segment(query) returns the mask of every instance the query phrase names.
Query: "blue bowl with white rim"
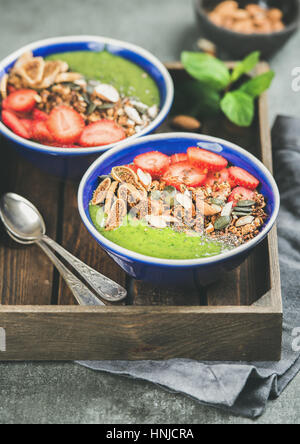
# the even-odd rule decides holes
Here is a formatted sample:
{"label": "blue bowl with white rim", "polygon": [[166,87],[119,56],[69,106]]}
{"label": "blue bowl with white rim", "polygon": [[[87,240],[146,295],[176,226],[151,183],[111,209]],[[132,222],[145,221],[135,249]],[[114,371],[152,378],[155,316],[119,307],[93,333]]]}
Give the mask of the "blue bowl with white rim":
{"label": "blue bowl with white rim", "polygon": [[[133,44],[104,37],[88,36],[68,36],[48,39],[36,42],[23,47],[0,62],[0,81],[7,72],[12,68],[19,57],[28,51],[32,51],[34,56],[46,57],[52,54],[75,51],[85,51],[100,52],[104,49],[113,54],[126,59],[138,65],[154,79],[159,89],[161,101],[159,114],[145,129],[127,139],[129,141],[151,133],[163,123],[171,108],[174,97],[174,87],[172,79],[166,68],[157,58],[147,51]],[[55,148],[32,141],[23,139],[15,134],[0,121],[0,132],[14,147],[24,157],[43,170],[64,179],[69,178],[80,179],[88,167],[100,154],[117,146],[121,143],[91,148]]]}
{"label": "blue bowl with white rim", "polygon": [[[206,285],[216,280],[226,271],[230,271],[239,266],[248,256],[255,247],[262,242],[274,225],[278,216],[280,204],[280,197],[277,185],[270,171],[256,158],[246,150],[228,141],[209,136],[186,133],[169,133],[149,136],[125,143],[105,154],[92,164],[82,179],[78,193],[78,205],[81,218],[86,228],[103,249],[107,252],[124,271],[134,278],[160,285],[192,286],[196,282],[202,285]],[[99,181],[99,176],[109,174],[113,167],[132,163],[134,158],[140,154],[157,150],[167,155],[185,152],[189,146],[198,146],[224,156],[231,164],[244,168],[260,180],[259,191],[265,196],[267,204],[266,210],[268,217],[260,233],[255,238],[232,250],[214,257],[189,260],[169,260],[146,256],[123,248],[108,240],[95,229],[89,213],[89,205]]]}

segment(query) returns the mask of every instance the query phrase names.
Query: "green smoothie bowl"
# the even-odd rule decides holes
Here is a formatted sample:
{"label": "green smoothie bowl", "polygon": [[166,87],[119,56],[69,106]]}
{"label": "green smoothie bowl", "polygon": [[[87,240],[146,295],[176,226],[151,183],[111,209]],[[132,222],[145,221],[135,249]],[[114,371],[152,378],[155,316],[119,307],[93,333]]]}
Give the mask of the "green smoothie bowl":
{"label": "green smoothie bowl", "polygon": [[64,178],[80,178],[88,166],[102,153],[117,146],[126,139],[134,139],[151,133],[161,124],[168,114],[173,102],[174,92],[173,82],[165,66],[155,57],[147,51],[132,44],[103,37],[85,36],[70,36],[39,41],[24,47],[12,54],[0,63],[1,109],[0,131],[19,153],[45,171]]}

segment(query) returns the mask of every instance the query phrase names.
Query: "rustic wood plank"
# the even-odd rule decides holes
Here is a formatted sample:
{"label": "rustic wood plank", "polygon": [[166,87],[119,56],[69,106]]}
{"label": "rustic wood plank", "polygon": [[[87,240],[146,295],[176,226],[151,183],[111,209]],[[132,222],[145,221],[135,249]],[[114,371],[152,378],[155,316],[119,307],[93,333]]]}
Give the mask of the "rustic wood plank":
{"label": "rustic wood plank", "polygon": [[67,307],[35,310],[35,308],[5,311],[0,306],[0,326],[6,330],[6,351],[0,351],[0,360],[88,360],[117,359],[126,360],[188,358],[203,360],[250,360],[280,360],[281,314],[257,308],[249,308],[249,313],[237,306],[231,309],[187,307],[108,307],[101,308]]}
{"label": "rustic wood plank", "polygon": [[[60,223],[61,229],[61,233],[59,241],[65,248],[88,265],[117,282],[122,286],[126,286],[126,275],[121,269],[102,249],[87,231],[82,222],[79,215],[77,201],[77,195],[78,183],[67,182],[64,188],[63,209],[61,213],[61,219]],[[74,305],[76,302],[72,294],[62,279],[60,277],[58,289],[58,304],[63,305]]]}
{"label": "rustic wood plank", "polygon": [[[10,241],[1,225],[0,244],[0,295],[2,304],[22,305],[41,304],[51,304],[53,277],[53,266],[37,246],[24,247]],[[56,238],[56,220],[59,182],[55,179],[46,175],[18,156],[10,146],[1,138],[1,149],[2,161],[0,167],[0,194],[10,191],[15,192],[27,198],[37,206],[45,219],[49,235]]]}
{"label": "rustic wood plank", "polygon": [[138,306],[197,306],[206,304],[206,297],[205,290],[189,289],[163,288],[156,287],[148,283],[139,281],[131,280],[130,290],[131,304]]}

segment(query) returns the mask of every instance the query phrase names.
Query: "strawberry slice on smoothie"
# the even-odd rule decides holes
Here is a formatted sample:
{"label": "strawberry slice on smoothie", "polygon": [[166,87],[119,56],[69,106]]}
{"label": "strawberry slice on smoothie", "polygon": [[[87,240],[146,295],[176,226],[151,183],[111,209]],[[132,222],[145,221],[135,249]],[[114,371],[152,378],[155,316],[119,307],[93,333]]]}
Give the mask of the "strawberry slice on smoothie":
{"label": "strawberry slice on smoothie", "polygon": [[196,147],[190,147],[187,151],[188,158],[191,164],[203,170],[212,171],[212,172],[219,171],[227,167],[228,161],[223,157],[215,153]]}
{"label": "strawberry slice on smoothie", "polygon": [[202,170],[194,166],[188,162],[180,162],[171,165],[164,175],[163,179],[168,186],[172,186],[179,190],[182,184],[189,187],[199,187],[203,185],[208,175],[204,174]]}
{"label": "strawberry slice on smoothie", "polygon": [[161,177],[165,173],[168,168],[170,164],[170,157],[158,151],[152,151],[138,156],[134,159],[134,163],[137,168],[139,168],[145,172],[150,173],[153,178]]}

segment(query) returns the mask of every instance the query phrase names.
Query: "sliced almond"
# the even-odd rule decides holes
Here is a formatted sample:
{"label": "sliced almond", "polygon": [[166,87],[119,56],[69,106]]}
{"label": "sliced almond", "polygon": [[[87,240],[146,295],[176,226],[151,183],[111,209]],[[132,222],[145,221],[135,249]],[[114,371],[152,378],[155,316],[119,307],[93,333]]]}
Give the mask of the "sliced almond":
{"label": "sliced almond", "polygon": [[230,216],[232,212],[233,206],[233,202],[228,202],[230,203],[227,203],[224,207],[222,211],[221,216]]}
{"label": "sliced almond", "polygon": [[214,206],[208,204],[207,202],[199,200],[197,203],[196,209],[197,213],[199,213],[205,216],[213,216],[219,213],[218,209],[214,208]]}
{"label": "sliced almond", "polygon": [[105,84],[99,84],[99,85],[95,87],[94,92],[101,100],[112,103],[117,103],[120,99],[120,95],[117,89],[111,85]]}
{"label": "sliced almond", "polygon": [[67,72],[66,73],[62,73],[58,74],[55,80],[55,83],[72,83],[76,81],[77,80],[82,79],[83,75],[79,73]]}
{"label": "sliced almond", "polygon": [[175,197],[176,197],[177,202],[186,210],[188,211],[192,209],[193,205],[193,204],[192,200],[188,194],[177,193]]}
{"label": "sliced almond", "polygon": [[93,196],[92,203],[94,205],[98,205],[104,202],[106,198],[108,191],[111,185],[111,180],[110,178],[106,178],[105,180],[101,182],[101,183],[95,191]]}
{"label": "sliced almond", "polygon": [[138,169],[137,174],[139,180],[145,188],[147,190],[149,190],[152,184],[152,176],[148,173],[146,173],[140,169]]}
{"label": "sliced almond", "polygon": [[153,106],[149,108],[147,112],[148,112],[148,116],[149,116],[151,120],[154,120],[157,116],[159,113],[159,107],[157,105],[153,105]]}
{"label": "sliced almond", "polygon": [[185,130],[190,131],[195,131],[200,129],[201,125],[200,121],[192,117],[184,115],[177,115],[172,121],[172,125],[176,128]]}
{"label": "sliced almond", "polygon": [[141,125],[143,124],[143,121],[140,116],[137,110],[134,108],[130,106],[125,106],[124,110],[126,114],[129,118],[131,120],[136,124]]}
{"label": "sliced almond", "polygon": [[252,216],[246,216],[244,217],[240,217],[242,218],[238,219],[235,225],[237,226],[235,227],[240,227],[245,226],[250,224],[254,221],[254,217]]}
{"label": "sliced almond", "polygon": [[8,79],[8,75],[6,74],[2,77],[1,81],[0,88],[2,99],[6,99],[7,97],[7,89]]}

